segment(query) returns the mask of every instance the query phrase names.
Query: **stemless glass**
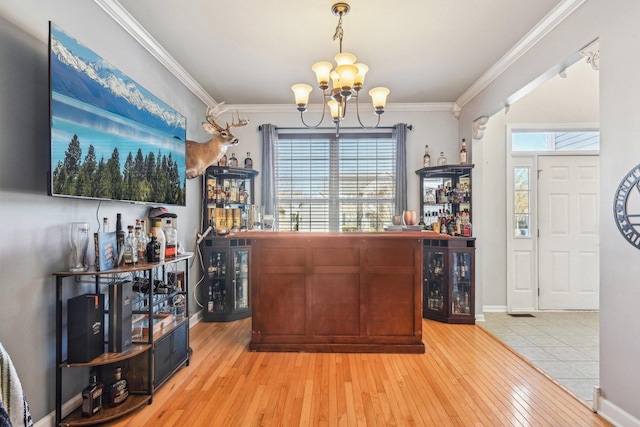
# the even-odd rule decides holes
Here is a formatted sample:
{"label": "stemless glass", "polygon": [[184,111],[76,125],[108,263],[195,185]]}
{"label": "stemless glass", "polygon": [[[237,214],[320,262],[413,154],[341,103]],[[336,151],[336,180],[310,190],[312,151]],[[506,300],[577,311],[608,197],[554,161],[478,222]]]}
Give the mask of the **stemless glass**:
{"label": "stemless glass", "polygon": [[72,222],[69,227],[69,240],[71,248],[71,258],[69,271],[74,272],[83,272],[88,270],[87,255],[87,251],[89,240],[89,224],[86,222]]}
{"label": "stemless glass", "polygon": [[404,225],[409,226],[414,225],[416,224],[417,216],[416,211],[412,210],[407,210],[403,211],[403,219]]}

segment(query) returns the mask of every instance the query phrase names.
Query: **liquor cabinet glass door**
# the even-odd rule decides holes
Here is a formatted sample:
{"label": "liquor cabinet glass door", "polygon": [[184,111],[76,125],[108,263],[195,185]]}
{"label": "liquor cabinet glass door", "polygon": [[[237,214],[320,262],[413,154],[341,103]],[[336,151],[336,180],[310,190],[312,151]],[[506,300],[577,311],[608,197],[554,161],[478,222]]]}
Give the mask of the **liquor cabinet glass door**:
{"label": "liquor cabinet glass door", "polygon": [[444,314],[445,307],[444,302],[445,301],[446,283],[445,277],[446,271],[446,260],[445,253],[441,251],[425,251],[426,260],[425,264],[424,279],[427,285],[423,296],[423,311],[432,311],[439,312]]}
{"label": "liquor cabinet glass door", "polygon": [[226,259],[227,253],[212,251],[208,253],[208,258],[206,262],[207,280],[207,294],[206,311],[211,314],[218,313],[227,313],[230,311],[227,302]]}
{"label": "liquor cabinet glass door", "polygon": [[246,249],[235,249],[233,252],[233,265],[234,275],[233,282],[235,286],[234,305],[234,310],[247,310],[249,306],[248,299],[249,288],[248,284],[249,272],[249,251]]}
{"label": "liquor cabinet glass door", "polygon": [[467,252],[452,252],[452,286],[451,311],[452,315],[471,316],[471,299],[472,295],[471,274],[471,254]]}

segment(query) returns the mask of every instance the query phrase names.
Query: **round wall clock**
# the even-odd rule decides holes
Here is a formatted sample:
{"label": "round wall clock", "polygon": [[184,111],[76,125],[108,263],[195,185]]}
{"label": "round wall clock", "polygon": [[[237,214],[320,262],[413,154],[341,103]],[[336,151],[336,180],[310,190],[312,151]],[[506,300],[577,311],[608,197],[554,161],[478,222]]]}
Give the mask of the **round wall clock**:
{"label": "round wall clock", "polygon": [[637,165],[626,175],[620,183],[614,197],[614,217],[618,228],[623,237],[636,248],[640,249],[640,165]]}

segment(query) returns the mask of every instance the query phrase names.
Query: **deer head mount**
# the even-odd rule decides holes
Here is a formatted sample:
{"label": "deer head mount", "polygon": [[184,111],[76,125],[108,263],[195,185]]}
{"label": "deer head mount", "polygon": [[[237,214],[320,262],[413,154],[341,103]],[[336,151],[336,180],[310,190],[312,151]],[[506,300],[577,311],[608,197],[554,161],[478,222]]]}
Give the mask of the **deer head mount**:
{"label": "deer head mount", "polygon": [[243,126],[248,123],[248,119],[240,119],[239,113],[237,113],[237,123],[232,113],[232,124],[227,123],[225,128],[217,124],[215,120],[218,116],[228,110],[221,108],[224,102],[221,102],[212,107],[208,107],[206,111],[206,118],[207,122],[202,123],[204,130],[212,135],[211,139],[203,143],[187,140],[186,143],[186,174],[187,178],[191,179],[201,175],[205,172],[208,167],[214,164],[225,155],[229,146],[237,145],[239,141],[230,131],[231,128]]}

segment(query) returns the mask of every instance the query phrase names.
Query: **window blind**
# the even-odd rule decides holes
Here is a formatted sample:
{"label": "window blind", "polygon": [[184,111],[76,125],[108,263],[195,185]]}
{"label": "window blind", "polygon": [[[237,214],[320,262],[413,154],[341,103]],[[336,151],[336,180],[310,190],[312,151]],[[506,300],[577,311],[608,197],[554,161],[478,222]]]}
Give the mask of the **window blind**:
{"label": "window blind", "polygon": [[274,177],[276,188],[276,208],[280,230],[331,231],[382,231],[385,224],[390,224],[395,210],[396,144],[390,132],[380,133],[343,133],[338,138],[333,134],[295,134],[279,133],[274,149]]}

